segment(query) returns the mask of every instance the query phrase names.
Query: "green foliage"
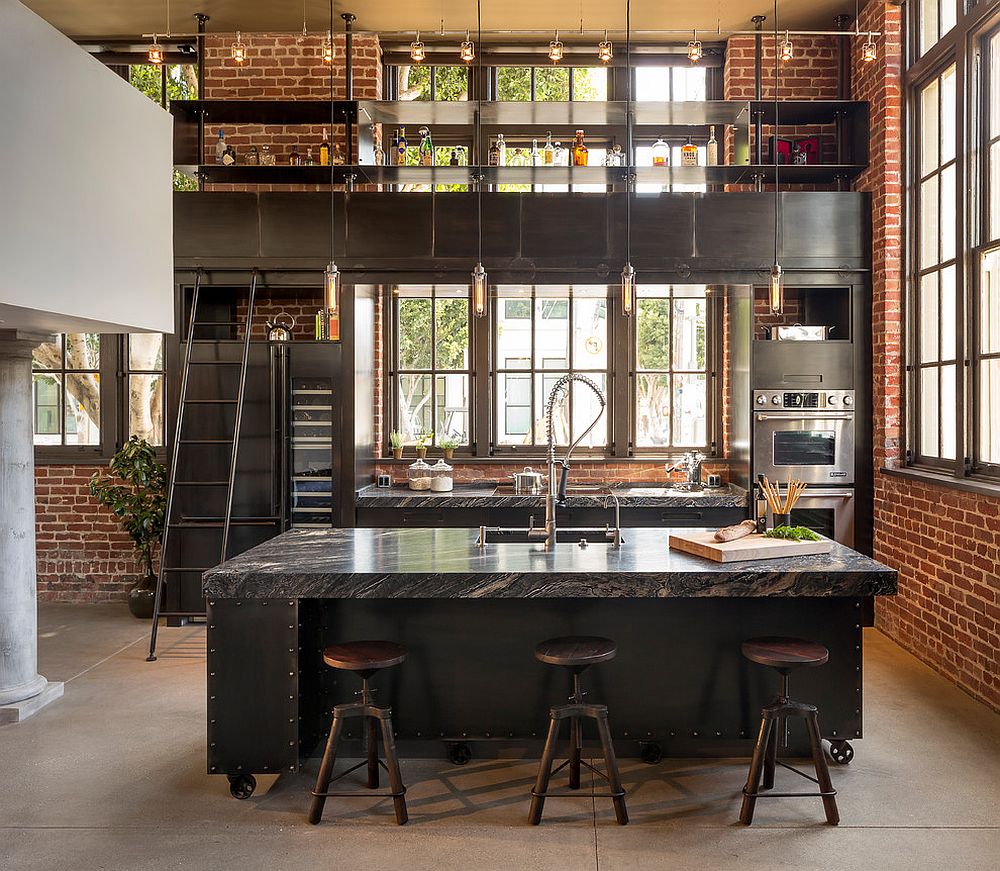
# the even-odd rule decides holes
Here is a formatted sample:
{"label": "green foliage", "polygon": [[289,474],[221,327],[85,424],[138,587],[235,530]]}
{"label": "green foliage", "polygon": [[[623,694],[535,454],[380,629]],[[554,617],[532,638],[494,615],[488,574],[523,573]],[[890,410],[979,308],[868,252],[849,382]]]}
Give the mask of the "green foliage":
{"label": "green foliage", "polygon": [[467,364],[469,343],[468,300],[464,298],[440,298],[434,301],[428,298],[404,298],[399,301],[399,341],[398,356],[400,369],[432,369],[431,339],[432,331],[432,311],[436,321],[437,369],[463,369]]}
{"label": "green foliage", "polygon": [[389,434],[391,447],[398,450],[403,448],[405,443],[405,437],[403,433],[395,430]]}
{"label": "green foliage", "polygon": [[[196,97],[196,91],[193,67],[174,65],[167,68],[167,106],[173,100],[192,99]],[[129,80],[131,84],[159,105],[161,101],[161,71],[159,66],[149,64],[129,66]],[[173,190],[190,191],[198,189],[197,181],[175,169],[173,173]]]}
{"label": "green foliage", "polygon": [[440,439],[438,443],[441,448],[445,450],[453,450],[459,446],[460,442],[458,438],[449,434],[448,436]]}
{"label": "green foliage", "polygon": [[783,525],[767,531],[764,533],[765,537],[775,538],[796,541],[819,541],[821,537],[817,533],[810,529],[805,527],[792,527]]}
{"label": "green foliage", "polygon": [[97,471],[90,480],[89,491],[100,503],[110,508],[132,540],[138,553],[143,557],[148,576],[153,574],[153,555],[162,538],[165,511],[167,478],[165,466],[157,461],[154,448],[146,441],[133,435],[109,462],[110,476]]}
{"label": "green foliage", "polygon": [[416,448],[426,448],[432,440],[434,435],[433,431],[429,431],[418,434],[416,437]]}
{"label": "green foliage", "polygon": [[638,301],[636,319],[638,361],[640,369],[655,370],[668,370],[670,366],[670,309],[671,301],[667,299],[643,299]]}

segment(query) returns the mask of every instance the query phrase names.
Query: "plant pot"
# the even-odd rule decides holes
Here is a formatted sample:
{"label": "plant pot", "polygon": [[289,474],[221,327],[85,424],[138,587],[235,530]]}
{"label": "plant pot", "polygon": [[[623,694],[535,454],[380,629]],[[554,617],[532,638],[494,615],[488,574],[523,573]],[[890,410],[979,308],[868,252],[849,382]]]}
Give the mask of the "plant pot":
{"label": "plant pot", "polygon": [[454,452],[454,448],[442,448],[444,459],[449,460],[453,459]]}
{"label": "plant pot", "polygon": [[131,614],[138,619],[150,620],[153,616],[157,579],[155,575],[150,575],[140,579],[128,592],[128,606]]}
{"label": "plant pot", "polygon": [[427,447],[416,447],[416,454],[417,458],[422,459],[426,458],[427,451]]}
{"label": "plant pot", "polygon": [[791,518],[789,513],[775,513],[773,516],[773,524],[772,528],[777,528],[783,526],[791,526]]}
{"label": "plant pot", "polygon": [[392,448],[392,454],[394,459],[398,460],[402,459],[403,453],[403,448],[402,447],[398,448]]}

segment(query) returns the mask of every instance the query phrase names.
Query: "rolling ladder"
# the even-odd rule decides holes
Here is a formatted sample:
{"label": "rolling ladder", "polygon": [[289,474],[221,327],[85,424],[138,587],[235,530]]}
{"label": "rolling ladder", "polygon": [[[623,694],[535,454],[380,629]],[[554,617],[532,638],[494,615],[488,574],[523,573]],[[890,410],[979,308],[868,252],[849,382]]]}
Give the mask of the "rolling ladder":
{"label": "rolling ladder", "polygon": [[[226,561],[230,547],[230,535],[233,524],[233,504],[247,376],[258,275],[256,268],[252,273],[245,319],[228,322],[197,321],[202,272],[197,275],[193,289],[182,372],[179,403],[173,442],[163,532],[149,647],[148,662],[156,661],[156,647],[159,618],[187,618],[205,615],[204,607],[198,610],[180,608],[166,609],[162,607],[165,592],[170,588],[171,578],[180,579],[184,573],[202,573],[213,566],[183,567],[183,559],[173,560],[169,546],[173,537],[183,530],[217,530],[219,535],[219,563]],[[200,327],[244,327],[242,352],[239,360],[193,360],[196,330]],[[191,396],[191,375],[192,366],[238,367],[238,385],[235,397]],[[228,447],[228,474],[225,478],[201,479],[190,471],[188,464],[182,464],[182,450],[211,445],[224,451]],[[226,493],[222,516],[184,516],[178,508],[177,489],[190,487]],[[218,412],[226,407],[233,410],[233,426],[228,437],[210,438],[186,438],[185,423],[190,416],[192,423],[199,413]],[[269,525],[276,522],[275,518],[240,518],[239,523]],[[183,470],[186,478],[178,478]]]}

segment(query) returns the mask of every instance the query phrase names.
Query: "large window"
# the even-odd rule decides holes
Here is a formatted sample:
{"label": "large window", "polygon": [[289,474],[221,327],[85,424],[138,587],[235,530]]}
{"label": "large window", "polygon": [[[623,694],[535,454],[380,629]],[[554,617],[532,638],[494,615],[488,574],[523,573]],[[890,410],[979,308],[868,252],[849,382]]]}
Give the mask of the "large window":
{"label": "large window", "polygon": [[395,395],[394,428],[403,434],[406,443],[411,444],[421,437],[434,433],[430,443],[437,444],[444,438],[454,439],[462,446],[470,442],[470,343],[468,287],[460,286],[407,287],[393,288],[393,366],[392,379]]}
{"label": "large window", "polygon": [[965,4],[965,0],[917,0],[917,50],[921,56],[929,50],[946,34],[956,25],[957,12],[959,3]]}
{"label": "large window", "polygon": [[101,335],[89,333],[59,334],[54,342],[40,345],[33,351],[33,396],[35,445],[92,446],[101,444],[102,411],[101,392]]}
{"label": "large window", "polygon": [[164,335],[157,333],[133,334],[123,337],[126,344],[125,390],[128,426],[127,436],[136,435],[155,446],[163,446],[165,442],[164,424],[165,384]]}

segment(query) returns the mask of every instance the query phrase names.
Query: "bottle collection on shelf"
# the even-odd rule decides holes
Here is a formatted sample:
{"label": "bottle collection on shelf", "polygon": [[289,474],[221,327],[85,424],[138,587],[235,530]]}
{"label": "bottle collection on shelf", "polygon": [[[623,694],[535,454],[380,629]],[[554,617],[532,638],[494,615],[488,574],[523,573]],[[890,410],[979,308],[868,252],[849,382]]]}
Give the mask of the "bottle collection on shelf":
{"label": "bottle collection on shelf", "polygon": [[[270,145],[263,145],[259,148],[254,145],[250,146],[245,153],[242,160],[238,159],[237,152],[234,146],[225,142],[225,130],[219,127],[216,145],[215,163],[229,167],[239,163],[248,166],[277,166],[277,158]],[[288,157],[288,166],[310,166],[317,165],[324,166],[345,164],[340,144],[335,142],[331,147],[328,131],[324,129],[322,140],[318,147],[318,156],[314,156],[314,149],[312,145],[308,146],[304,156],[300,151],[298,145],[292,145]]]}

